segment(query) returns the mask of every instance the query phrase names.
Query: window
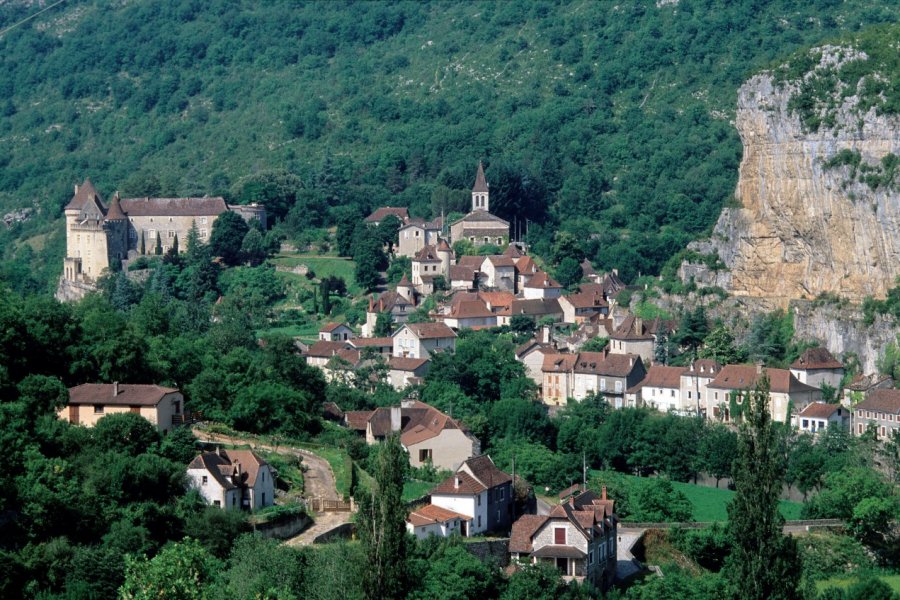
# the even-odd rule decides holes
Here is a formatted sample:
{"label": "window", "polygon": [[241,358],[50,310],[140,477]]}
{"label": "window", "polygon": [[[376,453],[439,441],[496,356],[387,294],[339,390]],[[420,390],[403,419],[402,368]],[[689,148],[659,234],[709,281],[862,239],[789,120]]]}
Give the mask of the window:
{"label": "window", "polygon": [[155,239],[156,237],[156,232],[154,229],[151,229],[147,230],[147,237],[150,239]]}
{"label": "window", "polygon": [[622,391],[622,382],[620,381],[616,381],[615,384],[615,390],[617,393],[621,393]]}
{"label": "window", "polygon": [[477,497],[477,506],[481,506],[481,494],[478,494]]}
{"label": "window", "polygon": [[205,485],[204,486],[208,484],[208,476],[204,475],[202,477],[201,485]]}
{"label": "window", "polygon": [[414,235],[418,238],[419,237],[419,233],[421,233],[417,230],[416,230]]}
{"label": "window", "polygon": [[600,389],[601,391],[605,391],[607,386],[606,385],[606,380],[604,379],[600,379]]}
{"label": "window", "polygon": [[589,553],[589,564],[593,565],[594,563],[594,552],[592,549]]}
{"label": "window", "polygon": [[688,391],[687,394],[687,398],[690,399],[692,398],[692,394],[691,391]]}
{"label": "window", "polygon": [[671,397],[675,397],[675,390],[670,390],[670,395]]}
{"label": "window", "polygon": [[718,392],[715,392],[714,395],[715,400],[718,400]]}
{"label": "window", "polygon": [[432,449],[419,449],[419,462],[424,463],[432,460]]}
{"label": "window", "polygon": [[498,237],[496,241],[497,246],[498,245],[502,245],[503,242],[502,238]]}
{"label": "window", "polygon": [[207,224],[207,217],[201,217],[200,221],[202,225],[203,224]]}
{"label": "window", "polygon": [[802,428],[808,428],[808,421],[807,419],[803,419],[802,422]]}
{"label": "window", "polygon": [[481,528],[481,515],[478,515],[477,520],[477,527]]}
{"label": "window", "polygon": [[232,506],[235,507],[237,506],[236,501],[237,498],[233,494],[232,499]]}
{"label": "window", "polygon": [[129,235],[130,239],[134,240],[137,238],[137,234],[136,230],[132,229],[129,230]]}
{"label": "window", "polygon": [[261,474],[261,479],[264,483],[265,481],[265,471],[262,471]]}
{"label": "window", "polygon": [[505,488],[501,488],[500,491],[500,500],[504,500],[505,498]]}
{"label": "window", "polygon": [[204,228],[199,230],[199,236],[200,238],[204,238],[207,237],[208,232],[207,229]]}
{"label": "window", "polygon": [[555,527],[554,530],[554,545],[566,545],[566,529],[563,527]]}
{"label": "window", "polygon": [[170,238],[171,239],[175,237],[175,230],[168,230],[168,238]]}
{"label": "window", "polygon": [[221,506],[221,502],[218,500],[216,500],[213,502],[214,506],[219,507]]}
{"label": "window", "polygon": [[104,406],[102,405],[94,405],[93,409],[95,414],[103,414],[104,412]]}

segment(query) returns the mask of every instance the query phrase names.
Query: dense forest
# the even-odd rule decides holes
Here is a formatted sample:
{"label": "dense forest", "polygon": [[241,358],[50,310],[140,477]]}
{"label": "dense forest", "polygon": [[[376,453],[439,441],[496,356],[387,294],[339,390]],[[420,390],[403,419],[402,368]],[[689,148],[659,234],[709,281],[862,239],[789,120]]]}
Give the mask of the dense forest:
{"label": "dense forest", "polygon": [[[36,208],[31,220],[0,232],[4,258],[26,266],[37,253],[59,258],[63,252],[60,213],[75,183],[90,175],[104,194],[117,189],[126,195],[224,195],[236,201],[273,199],[260,191],[255,178],[272,175],[291,190],[272,212],[291,236],[305,241],[315,229],[336,224],[346,206],[364,212],[379,204],[407,205],[419,216],[464,210],[477,159],[486,161],[494,211],[513,221],[542,255],[558,230],[574,233],[599,268],[619,267],[625,277],[658,272],[667,259],[709,229],[734,192],[741,148],[732,120],[737,86],[751,74],[809,46],[897,18],[891,2],[819,0],[812,2],[548,2],[281,2],[171,1],[112,4],[98,0],[65,2],[22,24],[36,10],[32,2],[5,2],[0,7],[0,141],[0,209]],[[46,260],[31,275],[47,287],[61,268],[58,260]]]}

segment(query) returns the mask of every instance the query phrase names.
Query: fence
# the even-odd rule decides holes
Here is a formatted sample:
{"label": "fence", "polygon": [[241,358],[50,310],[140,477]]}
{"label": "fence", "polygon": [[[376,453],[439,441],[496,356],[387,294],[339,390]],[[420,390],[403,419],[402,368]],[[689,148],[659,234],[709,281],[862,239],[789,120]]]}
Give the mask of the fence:
{"label": "fence", "polygon": [[349,501],[319,498],[310,498],[307,502],[308,507],[315,512],[355,512],[355,504],[352,497]]}

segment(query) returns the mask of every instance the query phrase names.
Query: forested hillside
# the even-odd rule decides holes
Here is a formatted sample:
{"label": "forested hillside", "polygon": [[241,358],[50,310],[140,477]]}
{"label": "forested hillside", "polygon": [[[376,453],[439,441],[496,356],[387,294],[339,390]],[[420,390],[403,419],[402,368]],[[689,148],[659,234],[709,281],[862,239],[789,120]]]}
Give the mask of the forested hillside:
{"label": "forested hillside", "polygon": [[54,279],[63,250],[60,214],[74,183],[89,175],[104,194],[117,189],[126,195],[226,194],[239,200],[257,199],[250,177],[271,171],[291,173],[289,201],[274,208],[290,237],[334,223],[344,205],[365,210],[382,203],[407,205],[420,216],[463,209],[477,159],[484,159],[492,189],[492,209],[509,219],[528,220],[529,241],[546,253],[555,229],[573,232],[599,268],[619,267],[626,277],[656,270],[688,241],[706,233],[734,192],[741,149],[732,119],[736,89],[747,76],[803,47],[897,18],[891,2],[862,0],[743,2],[491,2],[323,3],[200,1],[109,2],[71,0],[21,24],[40,4],[23,1],[0,4],[0,212],[35,205],[35,217],[0,233],[5,259],[4,279],[11,280],[40,252],[49,259],[29,274],[37,286]]}

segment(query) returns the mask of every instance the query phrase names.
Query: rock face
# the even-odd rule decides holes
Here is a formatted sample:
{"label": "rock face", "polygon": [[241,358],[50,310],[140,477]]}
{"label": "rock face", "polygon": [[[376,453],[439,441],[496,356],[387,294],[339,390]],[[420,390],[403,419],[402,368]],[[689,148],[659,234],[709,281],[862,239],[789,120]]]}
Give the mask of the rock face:
{"label": "rock face", "polygon": [[[861,116],[855,95],[837,102],[835,127],[805,132],[797,115],[788,110],[788,100],[799,88],[799,82],[776,83],[771,73],[754,76],[739,90],[736,123],[744,148],[736,196],[742,207],[724,209],[711,239],[693,243],[689,248],[704,254],[717,253],[728,270],[713,271],[704,265],[684,263],[680,272],[686,281],[692,277],[699,285],[717,285],[737,296],[756,297],[786,308],[790,300],[814,298],[822,292],[833,293],[857,302],[869,295],[882,298],[900,273],[900,194],[896,188],[871,190],[867,185],[848,181],[849,166],[826,168],[824,163],[846,148],[860,153],[864,163],[875,164],[888,153],[900,154],[900,118],[876,114],[873,108]],[[836,65],[851,51],[825,48],[820,65]]]}

